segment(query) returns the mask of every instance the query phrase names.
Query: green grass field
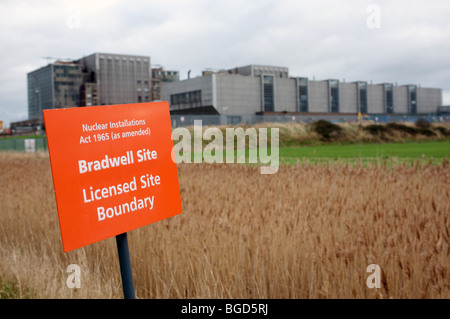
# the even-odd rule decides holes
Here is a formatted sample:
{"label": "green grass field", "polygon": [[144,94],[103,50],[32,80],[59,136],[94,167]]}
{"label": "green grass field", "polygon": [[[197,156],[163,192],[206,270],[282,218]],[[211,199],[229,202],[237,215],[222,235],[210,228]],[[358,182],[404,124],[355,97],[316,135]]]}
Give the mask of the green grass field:
{"label": "green grass field", "polygon": [[[390,165],[405,163],[414,163],[418,161],[421,163],[431,163],[439,164],[446,158],[450,158],[450,141],[426,141],[422,142],[389,143],[373,144],[328,144],[312,146],[303,146],[279,147],[279,158],[281,163],[288,164],[293,164],[300,162],[321,163],[338,161],[352,163],[360,162],[364,164],[371,163],[386,163]],[[249,153],[247,149],[245,163],[249,163],[248,157]],[[191,161],[194,162],[194,152],[192,152]],[[225,153],[223,153],[223,158],[225,162]],[[270,148],[268,153],[270,154]]]}
{"label": "green grass field", "polygon": [[360,144],[338,145],[304,146],[306,147],[284,147],[280,148],[280,159],[282,163],[294,163],[298,161],[307,161],[320,162],[327,161],[346,160],[352,162],[359,160],[363,162],[376,162],[384,160],[392,160],[400,162],[409,162],[419,160],[429,162],[432,158],[433,162],[440,163],[445,158],[450,158],[450,141],[428,141],[426,142],[395,143],[377,144]]}

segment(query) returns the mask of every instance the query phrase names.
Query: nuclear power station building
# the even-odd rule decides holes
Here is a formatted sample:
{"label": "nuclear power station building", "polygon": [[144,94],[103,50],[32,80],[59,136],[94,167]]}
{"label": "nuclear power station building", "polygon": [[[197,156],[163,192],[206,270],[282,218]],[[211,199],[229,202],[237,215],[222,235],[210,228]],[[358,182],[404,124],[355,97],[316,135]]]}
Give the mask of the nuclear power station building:
{"label": "nuclear power station building", "polygon": [[157,100],[168,101],[170,106],[171,114],[217,114],[235,116],[245,115],[291,113],[320,114],[405,114],[411,115],[436,113],[442,104],[442,90],[437,88],[424,88],[414,84],[400,85],[393,83],[372,84],[366,81],[346,82],[333,79],[319,80],[290,76],[288,68],[263,65],[251,65],[218,71],[203,71],[202,76],[179,81],[179,71],[166,71],[161,66],[152,69],[150,57],[146,56],[100,53],[95,53],[77,60],[69,60],[57,61],[27,74],[28,86],[28,103],[29,119],[42,119],[42,109],[149,102]]}
{"label": "nuclear power station building", "polygon": [[28,86],[28,103],[29,119],[42,119],[42,109],[62,108],[101,105],[149,102],[160,96],[160,89],[161,83],[178,80],[178,71],[165,71],[161,66],[152,70],[149,56],[129,55],[105,53],[95,53],[77,60],[58,60],[27,74]]}
{"label": "nuclear power station building", "polygon": [[370,114],[418,114],[435,113],[442,104],[442,90],[437,88],[423,88],[417,85],[399,85],[392,83],[371,84],[366,81],[344,82],[334,79],[316,81],[303,77],[290,77],[288,68],[283,67],[260,65],[248,65],[218,72],[204,71],[202,76],[177,82],[165,83],[162,87],[162,100],[169,101],[171,114],[215,114],[238,115],[285,113],[346,114],[355,113]]}

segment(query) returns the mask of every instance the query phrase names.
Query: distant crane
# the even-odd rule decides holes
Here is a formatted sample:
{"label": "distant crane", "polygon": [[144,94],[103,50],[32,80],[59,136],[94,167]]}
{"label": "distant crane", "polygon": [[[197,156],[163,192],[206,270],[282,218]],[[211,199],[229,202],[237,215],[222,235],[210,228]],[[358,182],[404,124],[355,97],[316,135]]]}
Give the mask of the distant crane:
{"label": "distant crane", "polygon": [[74,60],[69,58],[64,58],[52,57],[46,56],[48,57],[43,57],[43,59],[46,59],[48,64],[49,64],[51,60],[55,61],[59,61],[70,62]]}

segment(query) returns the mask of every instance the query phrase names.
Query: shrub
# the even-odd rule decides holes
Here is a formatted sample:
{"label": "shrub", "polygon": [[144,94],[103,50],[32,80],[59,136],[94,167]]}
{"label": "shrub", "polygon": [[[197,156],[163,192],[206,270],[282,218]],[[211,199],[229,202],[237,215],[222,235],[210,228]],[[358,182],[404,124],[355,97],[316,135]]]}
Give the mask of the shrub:
{"label": "shrub", "polygon": [[436,134],[429,128],[420,128],[419,130],[419,134],[427,136],[435,136]]}
{"label": "shrub", "polygon": [[431,123],[427,120],[423,118],[419,118],[415,123],[415,126],[420,129],[430,129],[431,125]]}
{"label": "shrub", "polygon": [[342,130],[343,129],[339,126],[325,120],[319,120],[312,123],[312,127],[315,132],[321,136],[323,140],[330,140],[333,135],[339,135],[339,134]]}
{"label": "shrub", "polygon": [[389,132],[388,128],[385,126],[377,124],[371,124],[369,125],[364,127],[363,129],[372,135],[382,135]]}
{"label": "shrub", "polygon": [[449,131],[446,127],[440,126],[436,127],[435,129],[440,132],[440,134],[447,137],[450,136],[450,129]]}
{"label": "shrub", "polygon": [[390,129],[405,133],[411,135],[415,135],[419,133],[419,131],[417,128],[394,122],[391,122],[386,125],[387,128]]}

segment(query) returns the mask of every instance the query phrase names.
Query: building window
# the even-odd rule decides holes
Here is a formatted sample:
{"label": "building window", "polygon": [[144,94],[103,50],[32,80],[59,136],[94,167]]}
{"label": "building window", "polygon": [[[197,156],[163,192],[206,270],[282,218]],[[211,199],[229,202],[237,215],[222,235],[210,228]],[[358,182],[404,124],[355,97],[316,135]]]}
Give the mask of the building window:
{"label": "building window", "polygon": [[336,80],[331,80],[329,81],[330,91],[330,100],[331,112],[334,113],[338,113],[339,111],[339,82]]}
{"label": "building window", "polygon": [[306,78],[303,78],[299,80],[299,88],[298,86],[299,94],[299,108],[300,112],[308,112],[308,86],[307,88],[308,83]]}
{"label": "building window", "polygon": [[273,83],[274,79],[273,76],[263,76],[263,85],[264,103],[263,107],[265,112],[273,112],[274,110],[274,87]]}
{"label": "building window", "polygon": [[200,103],[201,106],[201,90],[196,90],[198,91],[182,92],[184,93],[172,94],[170,97],[170,103],[172,107],[174,105],[185,104]]}
{"label": "building window", "polygon": [[363,82],[359,82],[358,84],[359,94],[359,112],[361,112],[363,114],[367,114],[367,83]]}
{"label": "building window", "polygon": [[413,114],[417,114],[417,90],[415,85],[411,85],[407,88],[409,89],[409,93],[410,113]]}
{"label": "building window", "polygon": [[385,93],[386,109],[386,113],[390,114],[394,113],[393,96],[393,88],[392,84],[385,84]]}

